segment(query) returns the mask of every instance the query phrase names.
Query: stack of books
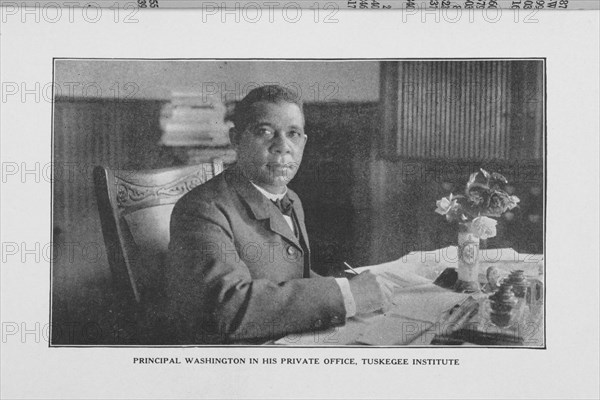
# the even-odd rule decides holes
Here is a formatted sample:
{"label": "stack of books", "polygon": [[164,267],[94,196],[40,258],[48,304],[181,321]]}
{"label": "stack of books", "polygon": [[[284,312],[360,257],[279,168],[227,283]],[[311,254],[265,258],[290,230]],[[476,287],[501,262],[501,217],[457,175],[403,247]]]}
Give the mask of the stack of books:
{"label": "stack of books", "polygon": [[182,148],[194,152],[194,161],[209,162],[216,158],[221,159],[225,164],[235,161],[236,155],[235,150],[231,148],[228,133],[230,126],[225,121],[226,107],[218,98],[200,93],[180,93],[174,92],[170,102],[164,105],[161,110],[160,125],[163,133],[159,143],[164,146]]}

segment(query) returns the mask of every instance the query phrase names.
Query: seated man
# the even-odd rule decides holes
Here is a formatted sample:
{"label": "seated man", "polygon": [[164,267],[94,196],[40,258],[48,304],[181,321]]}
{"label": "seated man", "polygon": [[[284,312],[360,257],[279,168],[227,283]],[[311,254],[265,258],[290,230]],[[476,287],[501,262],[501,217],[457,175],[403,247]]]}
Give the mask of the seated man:
{"label": "seated man", "polygon": [[253,90],[236,106],[230,138],[238,154],[237,164],[182,197],[176,204],[171,217],[171,241],[169,247],[170,262],[167,271],[167,298],[169,314],[177,328],[177,344],[229,343],[253,340],[258,342],[283,336],[288,333],[319,329],[341,324],[357,313],[373,312],[382,308],[389,293],[370,272],[364,272],[350,279],[319,276],[310,269],[310,250],[300,198],[286,186],[299,169],[307,137],[304,131],[304,117],[302,105],[288,89],[277,86],[265,86]]}

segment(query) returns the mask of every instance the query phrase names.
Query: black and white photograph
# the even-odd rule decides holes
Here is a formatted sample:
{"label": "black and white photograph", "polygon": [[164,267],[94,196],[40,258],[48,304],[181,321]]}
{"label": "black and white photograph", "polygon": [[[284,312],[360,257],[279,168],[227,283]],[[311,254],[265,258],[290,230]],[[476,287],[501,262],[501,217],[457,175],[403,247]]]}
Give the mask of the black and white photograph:
{"label": "black and white photograph", "polygon": [[66,93],[54,92],[54,149],[52,307],[52,345],[226,345],[321,346],[477,346],[544,347],[545,59],[330,60],[201,60],[55,59],[55,89],[69,87],[69,82],[93,82]]}
{"label": "black and white photograph", "polygon": [[31,5],[27,0],[0,4],[0,152],[1,158],[0,399],[597,399],[599,395],[599,242],[600,15],[590,0],[305,1],[282,4],[153,0],[124,4],[119,0]]}

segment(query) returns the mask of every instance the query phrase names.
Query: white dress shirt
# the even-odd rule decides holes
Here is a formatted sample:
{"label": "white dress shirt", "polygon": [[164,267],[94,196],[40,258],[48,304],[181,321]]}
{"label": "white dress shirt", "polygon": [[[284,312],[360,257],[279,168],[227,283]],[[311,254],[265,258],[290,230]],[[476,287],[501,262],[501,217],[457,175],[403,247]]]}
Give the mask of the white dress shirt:
{"label": "white dress shirt", "polygon": [[[348,279],[344,278],[335,278],[336,282],[340,288],[343,297],[346,314],[346,319],[356,315],[356,303],[350,288]],[[262,194],[270,200],[273,201],[281,200],[287,193],[287,186],[282,194],[274,194],[267,191],[261,187],[251,182]],[[284,219],[288,224],[293,232],[298,236],[298,232],[295,231],[295,227],[291,217],[283,215]]]}

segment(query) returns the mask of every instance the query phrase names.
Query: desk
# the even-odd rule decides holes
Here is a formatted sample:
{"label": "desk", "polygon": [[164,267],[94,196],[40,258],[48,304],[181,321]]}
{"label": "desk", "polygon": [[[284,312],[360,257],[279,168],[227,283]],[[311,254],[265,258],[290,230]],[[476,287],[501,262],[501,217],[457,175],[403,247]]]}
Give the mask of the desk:
{"label": "desk", "polygon": [[[518,323],[508,328],[497,328],[489,319],[489,293],[466,294],[453,292],[432,283],[446,268],[456,268],[458,260],[456,246],[446,248],[427,252],[413,252],[395,261],[378,265],[356,268],[359,272],[368,269],[373,273],[394,281],[399,287],[394,294],[393,306],[384,312],[358,316],[348,319],[345,325],[320,331],[289,335],[276,341],[277,345],[323,346],[361,345],[397,346],[467,345],[544,347],[544,321],[543,292],[533,295],[529,303],[521,300],[517,308]],[[480,283],[487,282],[486,272],[489,267],[494,266],[503,278],[513,270],[523,270],[528,280],[537,282],[543,291],[544,261],[543,255],[520,254],[511,249],[480,250]],[[479,304],[478,312],[458,327],[445,324],[450,314],[459,308],[474,301]]]}

